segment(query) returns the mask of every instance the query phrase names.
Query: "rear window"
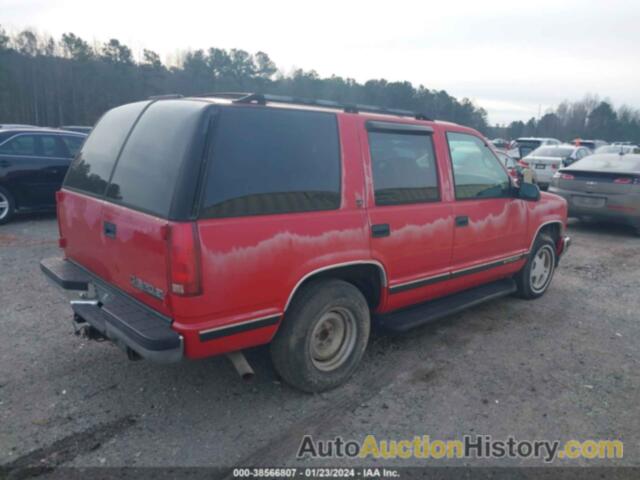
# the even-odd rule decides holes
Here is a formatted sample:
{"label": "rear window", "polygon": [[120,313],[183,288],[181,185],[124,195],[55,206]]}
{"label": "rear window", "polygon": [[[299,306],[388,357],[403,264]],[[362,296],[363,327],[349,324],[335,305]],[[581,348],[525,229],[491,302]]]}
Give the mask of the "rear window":
{"label": "rear window", "polygon": [[169,100],[154,102],[144,113],[136,125],[127,142],[117,163],[106,197],[130,207],[165,217],[169,215],[173,194],[181,166],[193,143],[202,111],[207,105],[201,101]]}
{"label": "rear window", "polygon": [[137,102],[112,109],[103,116],[87,139],[75,160],[70,167],[65,181],[64,186],[91,194],[100,196],[104,194],[111,173],[119,152],[126,137],[134,123],[148,102]]}
{"label": "rear window", "polygon": [[563,158],[568,157],[573,153],[574,149],[573,148],[569,148],[547,147],[543,146],[538,148],[531,153],[532,156],[551,157]]}
{"label": "rear window", "polygon": [[340,153],[336,116],[330,113],[266,108],[222,108],[218,117],[212,151],[205,187],[202,213],[202,217],[224,217],[271,214],[338,209],[340,205]]}

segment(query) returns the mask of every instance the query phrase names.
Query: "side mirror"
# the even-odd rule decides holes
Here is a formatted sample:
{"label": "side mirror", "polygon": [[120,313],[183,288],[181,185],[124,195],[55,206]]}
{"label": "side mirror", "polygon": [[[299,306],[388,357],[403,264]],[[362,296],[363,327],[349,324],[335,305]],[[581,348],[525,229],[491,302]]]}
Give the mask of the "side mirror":
{"label": "side mirror", "polygon": [[536,185],[531,183],[521,182],[517,191],[517,198],[528,201],[539,201],[541,196],[539,187]]}

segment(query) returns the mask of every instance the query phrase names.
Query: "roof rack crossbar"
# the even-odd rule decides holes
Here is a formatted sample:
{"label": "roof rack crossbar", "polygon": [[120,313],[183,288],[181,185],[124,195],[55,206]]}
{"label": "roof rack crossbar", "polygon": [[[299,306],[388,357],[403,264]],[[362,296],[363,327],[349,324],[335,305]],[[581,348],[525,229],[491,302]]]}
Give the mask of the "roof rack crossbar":
{"label": "roof rack crossbar", "polygon": [[352,113],[356,114],[360,112],[382,114],[403,117],[411,117],[418,120],[424,120],[429,121],[433,119],[421,112],[416,112],[409,110],[389,108],[369,105],[351,104],[344,104],[339,102],[327,100],[319,100],[299,97],[254,93],[232,93],[224,92],[220,93],[206,94],[197,96],[206,96],[226,98],[231,98],[233,103],[246,104],[254,104],[265,105],[270,102],[310,106],[339,109],[347,113]]}

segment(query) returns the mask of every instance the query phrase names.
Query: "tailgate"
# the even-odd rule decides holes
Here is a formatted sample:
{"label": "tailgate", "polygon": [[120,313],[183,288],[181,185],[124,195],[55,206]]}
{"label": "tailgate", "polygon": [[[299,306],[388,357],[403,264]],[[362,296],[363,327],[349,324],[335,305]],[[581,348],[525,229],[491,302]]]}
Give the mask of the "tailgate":
{"label": "tailgate", "polygon": [[105,202],[103,208],[102,226],[103,250],[101,255],[104,260],[102,279],[164,314],[170,314],[170,305],[168,299],[168,221],[160,218],[113,204]]}
{"label": "tailgate", "polygon": [[171,314],[167,294],[168,275],[167,268],[168,243],[166,239],[168,229],[166,220],[74,192],[65,190],[58,197],[59,226],[66,257],[98,277],[105,282],[114,286],[154,309],[166,315]]}

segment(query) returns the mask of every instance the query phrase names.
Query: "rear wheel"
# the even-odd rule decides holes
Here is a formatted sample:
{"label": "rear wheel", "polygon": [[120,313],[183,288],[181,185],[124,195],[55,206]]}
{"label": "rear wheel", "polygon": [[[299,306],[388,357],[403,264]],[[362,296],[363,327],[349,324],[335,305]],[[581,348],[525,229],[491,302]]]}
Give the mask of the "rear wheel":
{"label": "rear wheel", "polygon": [[297,293],[271,346],[272,360],[277,371],[288,384],[307,392],[319,392],[333,388],[345,382],[355,371],[366,348],[370,330],[370,314],[366,299],[355,286],[342,280],[332,279],[312,282]]}
{"label": "rear wheel", "polygon": [[4,224],[9,222],[15,214],[15,204],[12,195],[4,188],[0,187],[0,224]]}
{"label": "rear wheel", "polygon": [[552,279],[557,262],[557,252],[555,243],[549,235],[545,234],[540,234],[534,243],[527,262],[523,268],[515,277],[518,289],[517,292],[520,297],[526,299],[533,299],[542,296],[546,291]]}

